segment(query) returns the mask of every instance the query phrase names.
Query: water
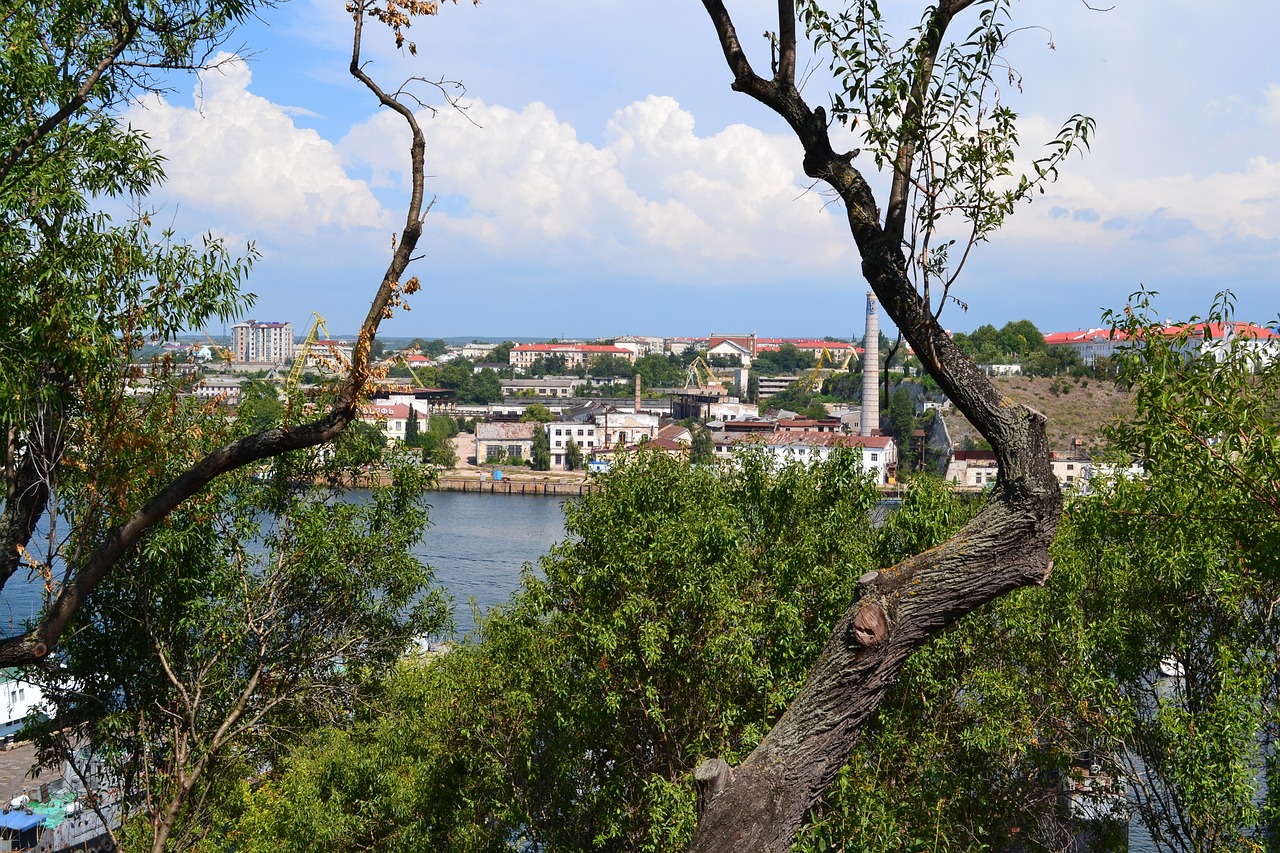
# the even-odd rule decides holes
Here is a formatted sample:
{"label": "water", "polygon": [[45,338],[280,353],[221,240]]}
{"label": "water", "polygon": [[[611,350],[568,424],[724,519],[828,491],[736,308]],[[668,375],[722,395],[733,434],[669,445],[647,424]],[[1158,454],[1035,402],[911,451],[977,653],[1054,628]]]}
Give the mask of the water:
{"label": "water", "polygon": [[470,599],[483,611],[505,601],[518,586],[521,568],[527,562],[534,562],[565,536],[562,497],[490,495],[460,492],[433,492],[429,498],[431,526],[414,554],[435,569],[436,579],[455,599],[454,618],[458,633],[465,633],[472,625]]}
{"label": "water", "polygon": [[[562,497],[493,495],[474,493],[432,492],[427,500],[431,507],[429,530],[413,552],[435,570],[435,579],[454,599],[454,619],[459,633],[465,633],[473,625],[470,600],[483,610],[505,601],[517,589],[522,566],[527,562],[534,563],[564,536]],[[20,633],[26,623],[38,616],[42,603],[42,582],[23,583],[25,576],[20,570],[0,593],[0,637]]]}

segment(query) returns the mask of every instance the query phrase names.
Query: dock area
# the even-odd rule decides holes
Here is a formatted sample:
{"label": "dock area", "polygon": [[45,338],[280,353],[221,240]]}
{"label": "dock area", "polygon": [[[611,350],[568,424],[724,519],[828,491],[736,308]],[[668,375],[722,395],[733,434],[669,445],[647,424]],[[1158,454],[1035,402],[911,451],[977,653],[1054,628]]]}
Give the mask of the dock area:
{"label": "dock area", "polygon": [[583,479],[559,477],[530,478],[525,476],[496,478],[487,475],[482,477],[477,475],[457,476],[441,475],[435,488],[444,491],[516,495],[537,495],[571,497],[578,497],[600,489],[597,484]]}
{"label": "dock area", "polygon": [[29,774],[35,760],[35,748],[31,742],[22,742],[7,750],[0,750],[0,792],[5,804],[28,788],[34,789],[43,781],[47,782],[58,776],[58,772],[45,770],[39,779],[33,780]]}

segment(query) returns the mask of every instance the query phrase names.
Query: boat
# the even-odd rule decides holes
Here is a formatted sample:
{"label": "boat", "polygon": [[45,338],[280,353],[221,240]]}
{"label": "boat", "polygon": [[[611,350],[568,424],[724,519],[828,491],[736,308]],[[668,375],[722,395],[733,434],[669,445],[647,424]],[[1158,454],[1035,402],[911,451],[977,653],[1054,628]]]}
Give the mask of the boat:
{"label": "boat", "polygon": [[21,851],[40,853],[105,853],[115,849],[109,826],[118,828],[120,821],[120,800],[117,792],[111,791],[94,794],[78,793],[68,785],[53,789],[44,785],[34,794],[26,792],[12,799],[0,815],[0,853],[17,853]]}

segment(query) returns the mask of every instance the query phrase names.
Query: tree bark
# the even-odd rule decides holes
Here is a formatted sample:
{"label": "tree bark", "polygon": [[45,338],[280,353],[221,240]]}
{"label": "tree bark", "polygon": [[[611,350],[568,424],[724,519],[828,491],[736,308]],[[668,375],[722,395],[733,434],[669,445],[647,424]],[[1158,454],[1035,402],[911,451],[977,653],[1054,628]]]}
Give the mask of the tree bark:
{"label": "tree bark", "polygon": [[[863,578],[862,594],[838,624],[800,693],[765,739],[737,769],[705,764],[694,776],[700,781],[699,818],[691,848],[695,851],[786,851],[805,817],[848,758],[861,729],[874,714],[912,651],[968,613],[1016,588],[1046,580],[1050,566],[1048,548],[1057,528],[1063,500],[1051,468],[1043,415],[1004,398],[941,327],[910,280],[902,248],[909,172],[917,150],[906,129],[900,142],[888,212],[883,222],[867,181],[852,165],[852,155],[839,155],[831,148],[824,109],[808,107],[794,84],[794,42],[780,41],[782,55],[772,80],[756,76],[744,53],[722,0],[703,0],[734,78],[733,88],[759,100],[787,121],[803,146],[805,174],[830,185],[846,205],[849,228],[861,254],[863,275],[930,375],[995,449],[1000,469],[995,491],[977,517],[949,542]],[[910,91],[920,96],[949,22],[972,1],[951,0],[936,7]],[[793,0],[779,0],[780,18],[795,20]]]}

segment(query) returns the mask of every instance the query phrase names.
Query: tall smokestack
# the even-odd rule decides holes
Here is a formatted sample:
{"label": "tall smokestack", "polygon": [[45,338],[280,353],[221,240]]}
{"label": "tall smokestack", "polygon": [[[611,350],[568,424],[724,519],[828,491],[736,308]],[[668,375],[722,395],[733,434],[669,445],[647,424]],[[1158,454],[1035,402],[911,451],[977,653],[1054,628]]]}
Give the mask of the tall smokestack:
{"label": "tall smokestack", "polygon": [[634,408],[635,414],[641,414],[641,375],[637,372],[634,378],[635,383],[634,400]]}
{"label": "tall smokestack", "polygon": [[874,292],[867,292],[865,334],[863,364],[863,378],[860,435],[869,437],[874,430],[879,428],[879,371],[878,341],[879,337],[878,318],[878,301]]}

